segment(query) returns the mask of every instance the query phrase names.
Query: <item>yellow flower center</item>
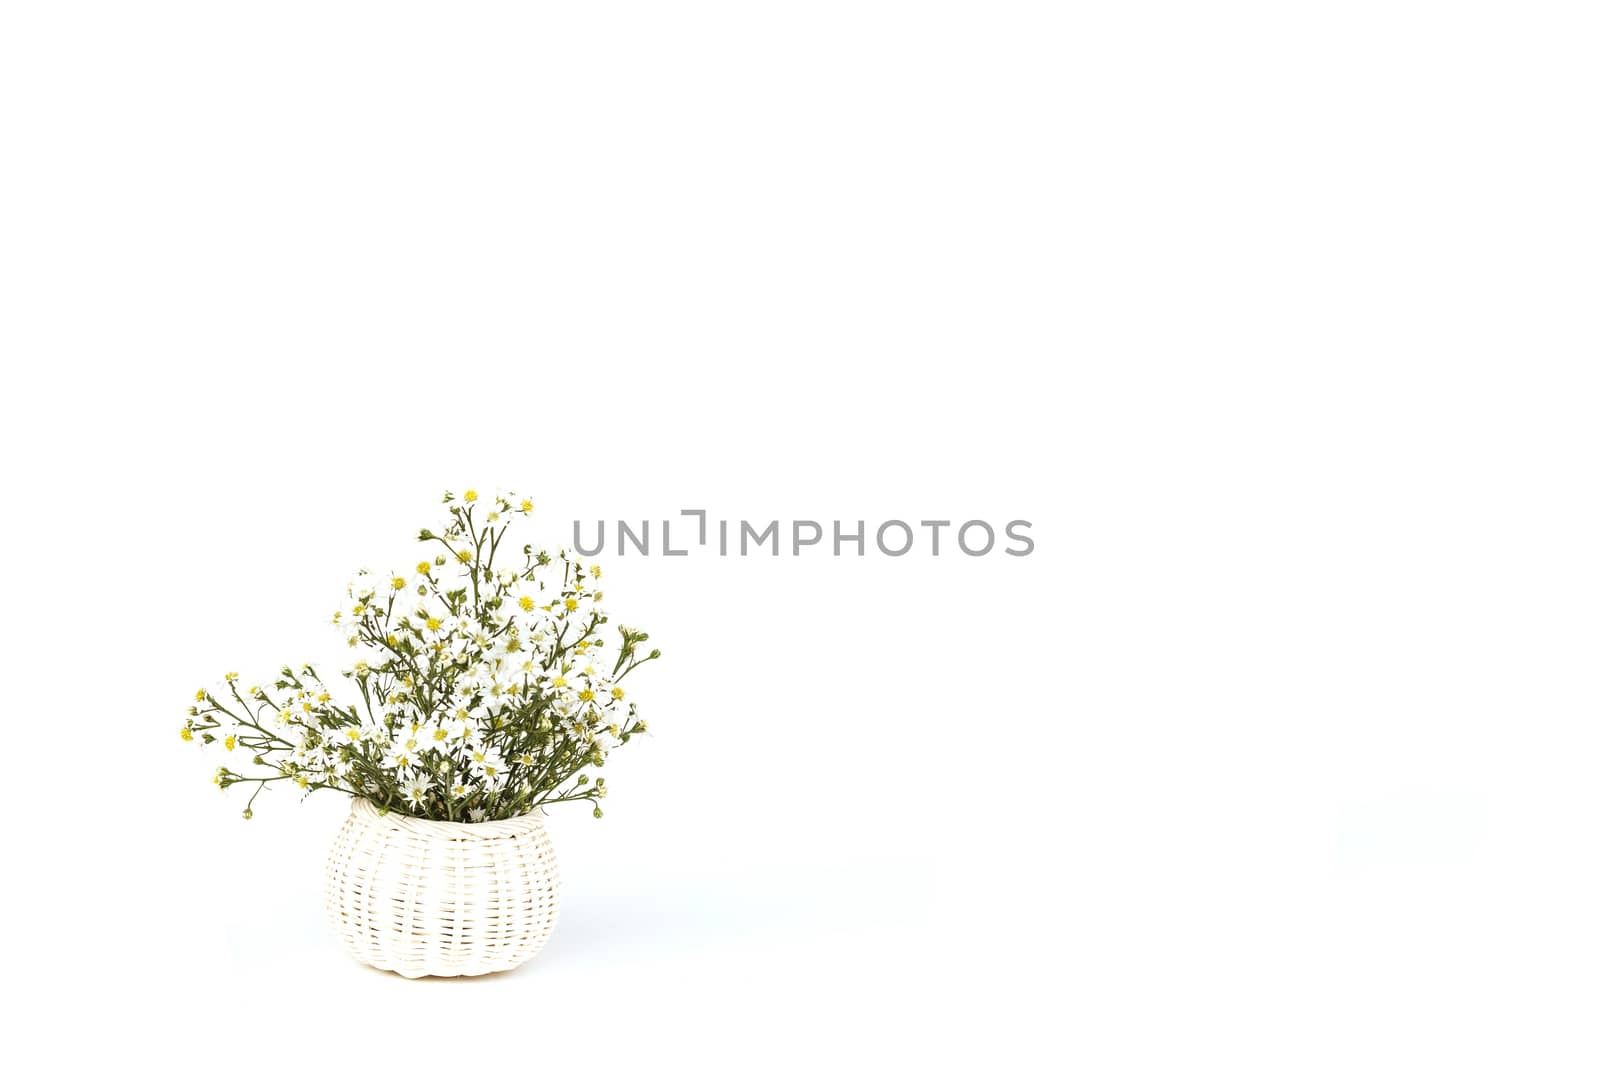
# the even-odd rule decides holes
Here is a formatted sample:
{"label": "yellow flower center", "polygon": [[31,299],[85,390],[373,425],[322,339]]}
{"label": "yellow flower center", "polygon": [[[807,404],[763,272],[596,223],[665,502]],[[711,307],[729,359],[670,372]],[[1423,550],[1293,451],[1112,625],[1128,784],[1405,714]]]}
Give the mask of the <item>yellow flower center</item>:
{"label": "yellow flower center", "polygon": [[579,699],[586,702],[594,701],[596,698],[596,694],[594,690],[590,688],[585,688],[579,692]]}
{"label": "yellow flower center", "polygon": [[436,617],[429,617],[426,621],[427,630],[436,632],[441,629],[442,624],[441,620]]}
{"label": "yellow flower center", "polygon": [[524,514],[531,514],[533,510],[533,504],[531,499],[523,499],[520,504],[520,511]]}
{"label": "yellow flower center", "polygon": [[479,495],[474,489],[467,489],[463,495],[464,501],[470,504],[478,500]]}
{"label": "yellow flower center", "polygon": [[396,576],[391,580],[391,585],[394,590],[403,590],[406,586],[406,579],[400,576]]}
{"label": "yellow flower center", "polygon": [[235,749],[238,740],[232,735],[229,736],[225,737],[223,742],[226,750],[231,751]]}
{"label": "yellow flower center", "polygon": [[180,732],[180,736],[183,741],[188,742],[193,740],[193,733],[190,727],[184,726]]}
{"label": "yellow flower center", "polygon": [[466,563],[471,562],[473,558],[473,554],[467,550],[463,549],[457,551],[456,555],[459,562]]}
{"label": "yellow flower center", "polygon": [[525,595],[519,598],[518,603],[519,607],[524,611],[531,611],[534,606],[534,599],[530,596]]}
{"label": "yellow flower center", "polygon": [[569,597],[564,600],[564,606],[569,611],[576,611],[579,605],[579,601],[575,598]]}
{"label": "yellow flower center", "polygon": [[418,563],[416,569],[419,574],[426,575],[431,571],[431,564],[426,560]]}

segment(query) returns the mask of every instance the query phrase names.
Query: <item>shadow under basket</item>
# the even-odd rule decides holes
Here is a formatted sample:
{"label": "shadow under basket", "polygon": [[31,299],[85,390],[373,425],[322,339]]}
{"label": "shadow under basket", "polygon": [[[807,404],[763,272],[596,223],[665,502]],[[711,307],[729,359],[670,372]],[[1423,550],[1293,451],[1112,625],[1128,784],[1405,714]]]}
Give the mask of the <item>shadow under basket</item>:
{"label": "shadow under basket", "polygon": [[555,926],[560,904],[560,880],[555,853],[541,813],[476,824],[441,822],[382,812],[365,798],[356,798],[331,850],[326,867],[326,907],[330,919],[352,954],[361,962],[408,977],[479,975],[512,969],[531,958],[544,946]]}

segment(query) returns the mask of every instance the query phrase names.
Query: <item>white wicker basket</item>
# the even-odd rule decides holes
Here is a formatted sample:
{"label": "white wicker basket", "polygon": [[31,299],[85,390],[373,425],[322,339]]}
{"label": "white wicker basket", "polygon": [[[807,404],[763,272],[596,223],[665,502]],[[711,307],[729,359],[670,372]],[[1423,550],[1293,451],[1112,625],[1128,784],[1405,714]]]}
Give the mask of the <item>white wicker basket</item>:
{"label": "white wicker basket", "polygon": [[541,814],[476,824],[423,820],[380,809],[359,797],[335,841],[327,863],[326,907],[331,920],[357,960],[407,977],[476,975],[512,969],[538,953],[553,931],[559,908],[560,879],[554,851]]}

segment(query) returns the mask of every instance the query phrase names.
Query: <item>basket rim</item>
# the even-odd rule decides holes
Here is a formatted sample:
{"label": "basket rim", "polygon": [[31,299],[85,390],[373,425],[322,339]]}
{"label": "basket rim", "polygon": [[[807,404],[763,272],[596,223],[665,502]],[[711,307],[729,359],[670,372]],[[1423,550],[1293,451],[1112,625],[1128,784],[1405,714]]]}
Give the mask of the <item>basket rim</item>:
{"label": "basket rim", "polygon": [[545,816],[541,808],[520,816],[474,823],[427,819],[409,815],[391,809],[385,813],[367,797],[358,796],[351,799],[352,815],[377,822],[386,822],[406,831],[431,836],[488,839],[510,837],[543,827],[545,823]]}

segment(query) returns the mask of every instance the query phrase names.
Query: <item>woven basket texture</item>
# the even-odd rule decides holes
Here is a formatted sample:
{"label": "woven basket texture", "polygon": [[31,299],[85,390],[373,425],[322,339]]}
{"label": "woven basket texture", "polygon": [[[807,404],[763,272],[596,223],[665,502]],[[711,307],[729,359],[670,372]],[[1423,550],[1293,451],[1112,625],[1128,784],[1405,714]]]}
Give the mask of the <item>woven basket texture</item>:
{"label": "woven basket texture", "polygon": [[358,797],[330,852],[326,870],[326,912],[352,954],[361,962],[408,977],[477,975],[512,969],[537,954],[552,934],[560,904],[560,880],[555,854],[541,814],[476,824],[431,821],[380,810],[367,800]]}

